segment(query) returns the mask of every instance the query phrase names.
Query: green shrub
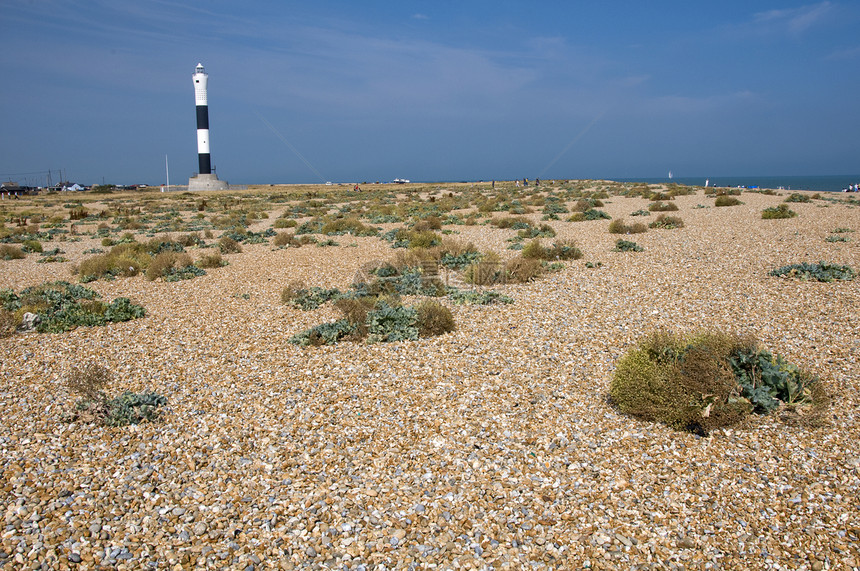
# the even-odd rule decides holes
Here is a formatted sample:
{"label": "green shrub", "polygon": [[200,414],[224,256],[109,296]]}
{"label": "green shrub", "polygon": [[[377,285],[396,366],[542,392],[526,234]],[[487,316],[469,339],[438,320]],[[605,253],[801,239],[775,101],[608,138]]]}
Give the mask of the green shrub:
{"label": "green shrub", "polygon": [[22,244],[22,250],[28,253],[39,253],[43,252],[43,248],[41,243],[37,240],[24,240]]}
{"label": "green shrub", "polygon": [[567,219],[571,222],[588,221],[604,219],[611,219],[610,215],[603,211],[595,209],[591,209],[581,212],[576,212]]}
{"label": "green shrub", "polygon": [[224,254],[233,253],[241,253],[242,249],[238,241],[232,237],[228,236],[223,236],[218,240],[218,245],[220,252]]}
{"label": "green shrub", "polygon": [[549,251],[551,260],[577,260],[583,258],[583,252],[578,247],[575,241],[571,239],[566,239],[555,242]]}
{"label": "green shrub", "polygon": [[649,205],[648,210],[652,212],[679,211],[679,207],[673,202],[668,202],[666,203],[658,201]]}
{"label": "green shrub", "polygon": [[417,321],[419,337],[427,337],[440,335],[455,330],[455,324],[452,312],[445,306],[435,300],[424,300],[414,307],[417,315]]}
{"label": "green shrub", "polygon": [[324,224],[321,229],[321,233],[329,236],[350,234],[354,236],[376,236],[378,232],[377,228],[365,225],[356,218],[340,218]]}
{"label": "green shrub", "polygon": [[336,343],[338,341],[354,334],[355,330],[355,326],[345,319],[330,323],[324,323],[294,335],[289,340],[289,342],[301,346],[317,346]]}
{"label": "green shrub", "polygon": [[615,234],[628,234],[643,233],[647,231],[647,226],[643,223],[626,224],[623,218],[612,220],[609,225],[608,232]]}
{"label": "green shrub", "polygon": [[525,245],[521,252],[521,256],[526,259],[533,259],[538,260],[545,259],[549,259],[549,250],[542,245],[539,239],[535,239]]}
{"label": "green shrub", "polygon": [[17,294],[9,290],[2,291],[2,309],[20,314],[30,312],[39,315],[40,321],[35,329],[40,332],[57,333],[67,331],[80,326],[99,326],[111,322],[127,321],[145,316],[145,309],[130,302],[129,298],[117,298],[109,305],[98,300],[99,294],[86,287],[62,281],[56,281],[26,288]]}
{"label": "green shrub", "polygon": [[468,266],[464,272],[464,278],[466,282],[475,285],[487,285],[499,282],[502,278],[502,269],[503,265],[499,256],[494,252],[488,252],[478,261]]}
{"label": "green shrub", "polygon": [[841,242],[849,242],[851,241],[849,237],[848,236],[834,235],[829,235],[825,240],[825,241],[830,243]]}
{"label": "green shrub", "polygon": [[639,252],[643,251],[643,248],[634,242],[621,239],[616,241],[616,245],[613,251],[624,252],[632,251],[635,252]]}
{"label": "green shrub", "polygon": [[811,264],[804,262],[802,263],[789,265],[770,271],[768,275],[782,277],[791,277],[806,280],[815,280],[823,282],[830,282],[834,280],[852,280],[856,274],[854,270],[849,266],[843,266],[822,262],[815,264]]}
{"label": "green shrub", "polygon": [[798,193],[793,193],[787,197],[784,202],[791,203],[807,203],[811,202],[811,198],[806,195]]}
{"label": "green shrub", "polygon": [[10,337],[14,335],[20,323],[16,317],[14,312],[0,308],[0,339]]}
{"label": "green shrub", "polygon": [[65,416],[66,421],[97,422],[106,426],[119,427],[146,421],[156,421],[159,417],[158,407],[167,403],[167,398],[150,391],[138,394],[127,391],[117,397],[109,399],[102,390],[112,379],[112,374],[105,368],[92,362],[80,367],[72,367],[66,378],[66,385],[73,392],[78,394],[81,398]]}
{"label": "green shrub", "polygon": [[510,304],[514,303],[513,298],[497,292],[489,290],[480,292],[473,290],[454,290],[448,292],[448,298],[456,305],[480,305],[503,304]]}
{"label": "green shrub", "polygon": [[631,213],[630,216],[650,216],[650,211],[641,209]]}
{"label": "green shrub", "polygon": [[290,219],[278,218],[274,223],[274,228],[279,229],[292,228],[297,226],[298,224],[296,220]]}
{"label": "green shrub", "polygon": [[715,198],[715,207],[725,207],[739,205],[743,204],[740,200],[732,196],[724,195],[720,195]]}
{"label": "green shrub", "polygon": [[652,421],[662,422],[678,430],[686,430],[701,434],[739,422],[752,412],[770,412],[781,402],[792,408],[802,407],[821,408],[827,401],[818,379],[785,362],[782,358],[759,348],[752,338],[717,332],[703,332],[684,337],[667,332],[657,332],[647,337],[620,359],[610,386],[610,399],[621,412]]}
{"label": "green shrub", "polygon": [[664,214],[660,214],[654,221],[649,224],[649,228],[670,229],[680,228],[684,227],[684,222],[680,217],[674,216],[668,216]]}
{"label": "green shrub", "polygon": [[537,279],[543,272],[543,266],[540,259],[519,257],[515,257],[507,261],[504,266],[503,275],[506,281],[517,283],[526,283]]}
{"label": "green shrub", "polygon": [[220,251],[216,250],[210,254],[205,253],[201,255],[196,264],[198,267],[206,269],[219,268],[229,264],[223,258]]}
{"label": "green shrub", "polygon": [[529,239],[543,237],[554,237],[556,234],[555,230],[547,224],[541,224],[539,228],[532,227],[518,231],[517,236],[521,239]]}
{"label": "green shrub", "polygon": [[410,340],[416,340],[419,335],[417,311],[413,308],[402,306],[392,306],[384,302],[380,302],[377,308],[368,313],[367,320],[368,335],[367,339],[369,343],[382,342],[390,342]]}
{"label": "green shrub", "polygon": [[295,289],[295,285],[288,285],[282,292],[281,298],[283,302],[300,309],[306,311],[318,309],[321,305],[329,301],[339,298],[342,294],[338,288],[326,289],[314,286],[309,288],[303,288]]}
{"label": "green shrub", "polygon": [[20,247],[14,246],[7,244],[0,244],[0,259],[5,260],[9,260],[22,259],[26,257],[25,253]]}
{"label": "green shrub", "polygon": [[781,204],[776,207],[768,207],[763,210],[761,216],[762,219],[784,219],[796,217],[797,213],[789,209],[786,204]]}

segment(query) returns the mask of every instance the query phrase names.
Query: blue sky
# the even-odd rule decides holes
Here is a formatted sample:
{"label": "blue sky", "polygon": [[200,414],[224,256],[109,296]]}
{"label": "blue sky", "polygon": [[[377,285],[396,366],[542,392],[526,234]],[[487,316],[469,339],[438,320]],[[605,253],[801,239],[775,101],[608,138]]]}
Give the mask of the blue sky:
{"label": "blue sky", "polygon": [[196,171],[196,123],[191,75],[200,61],[208,72],[212,160],[220,177],[236,184],[393,180],[478,180],[523,178],[616,178],[674,176],[815,175],[860,173],[860,3],[852,0],[814,2],[768,1],[483,1],[211,1],[195,3],[163,0],[0,0],[2,19],[0,177],[40,184],[47,169],[64,169],[67,178],[85,183],[163,183],[168,155],[171,181],[180,184]]}

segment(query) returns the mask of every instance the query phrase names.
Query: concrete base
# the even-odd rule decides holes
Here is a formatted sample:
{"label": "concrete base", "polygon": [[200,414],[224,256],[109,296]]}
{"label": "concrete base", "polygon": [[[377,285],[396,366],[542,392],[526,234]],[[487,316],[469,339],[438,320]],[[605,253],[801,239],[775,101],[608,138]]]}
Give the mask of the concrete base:
{"label": "concrete base", "polygon": [[188,191],[201,191],[224,190],[229,189],[229,182],[219,180],[216,174],[198,174],[198,175],[191,177],[188,184]]}

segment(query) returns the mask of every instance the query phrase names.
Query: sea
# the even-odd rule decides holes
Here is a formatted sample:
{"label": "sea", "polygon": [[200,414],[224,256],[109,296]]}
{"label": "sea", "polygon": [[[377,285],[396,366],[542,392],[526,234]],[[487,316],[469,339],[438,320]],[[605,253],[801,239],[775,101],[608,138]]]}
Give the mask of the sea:
{"label": "sea", "polygon": [[769,189],[802,190],[821,192],[840,192],[852,185],[860,184],[860,175],[828,175],[826,176],[762,176],[702,177],[646,178],[608,178],[613,181],[623,182],[642,182],[654,184],[674,183],[691,186],[705,186],[706,182],[709,186],[756,189],[754,188]]}

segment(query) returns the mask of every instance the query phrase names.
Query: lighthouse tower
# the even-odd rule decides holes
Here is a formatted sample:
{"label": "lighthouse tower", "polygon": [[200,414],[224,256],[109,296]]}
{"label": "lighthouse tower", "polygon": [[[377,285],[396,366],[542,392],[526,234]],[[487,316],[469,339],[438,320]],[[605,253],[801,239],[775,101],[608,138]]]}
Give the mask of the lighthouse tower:
{"label": "lighthouse tower", "polygon": [[228,182],[218,180],[217,175],[211,172],[211,162],[209,138],[208,97],[207,99],[208,77],[202,64],[198,63],[193,78],[195,94],[197,129],[197,140],[199,173],[189,179],[189,191],[200,190],[223,190],[229,187]]}

